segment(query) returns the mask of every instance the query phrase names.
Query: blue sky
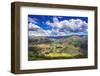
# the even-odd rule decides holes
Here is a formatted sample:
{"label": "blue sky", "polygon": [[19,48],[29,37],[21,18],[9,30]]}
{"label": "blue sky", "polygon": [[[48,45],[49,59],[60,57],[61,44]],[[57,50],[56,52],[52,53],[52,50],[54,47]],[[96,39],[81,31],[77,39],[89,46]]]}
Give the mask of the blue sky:
{"label": "blue sky", "polygon": [[77,35],[75,34],[79,35],[82,34],[86,35],[85,34],[87,35],[88,23],[88,17],[82,17],[68,16],[53,16],[39,15],[28,15],[28,19],[29,33],[31,35],[40,36],[44,35],[43,36],[47,35],[45,36],[49,35],[47,36],[58,36],[63,35],[61,36],[65,35],[63,36],[68,35],[72,34],[70,35],[74,34]]}

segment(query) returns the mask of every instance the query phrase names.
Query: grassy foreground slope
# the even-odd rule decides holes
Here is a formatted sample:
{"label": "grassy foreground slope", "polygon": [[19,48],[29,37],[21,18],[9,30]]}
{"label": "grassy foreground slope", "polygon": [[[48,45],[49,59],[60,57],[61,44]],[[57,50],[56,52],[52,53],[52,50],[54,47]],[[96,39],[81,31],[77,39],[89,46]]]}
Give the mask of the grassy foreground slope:
{"label": "grassy foreground slope", "polygon": [[34,39],[33,40],[29,42],[28,51],[28,60],[41,60],[56,59],[66,59],[81,58],[87,58],[87,37],[73,36],[69,36],[71,37],[64,37],[59,39],[49,38],[40,38],[40,36],[38,40],[38,38]]}

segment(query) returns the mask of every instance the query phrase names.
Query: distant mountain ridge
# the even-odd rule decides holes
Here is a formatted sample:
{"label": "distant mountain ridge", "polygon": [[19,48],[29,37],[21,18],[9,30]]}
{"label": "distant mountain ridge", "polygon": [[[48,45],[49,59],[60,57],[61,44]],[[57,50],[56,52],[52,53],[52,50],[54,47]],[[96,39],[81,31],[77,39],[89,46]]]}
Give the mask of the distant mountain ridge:
{"label": "distant mountain ridge", "polygon": [[61,38],[64,38],[74,36],[76,36],[83,37],[88,35],[69,35],[67,36],[45,36],[43,37],[54,38],[59,38],[57,39]]}
{"label": "distant mountain ridge", "polygon": [[48,39],[46,38],[51,39],[56,39],[67,38],[73,36],[86,37],[89,35],[69,35],[67,36],[32,36],[28,38],[35,39],[42,39],[40,38],[44,39]]}

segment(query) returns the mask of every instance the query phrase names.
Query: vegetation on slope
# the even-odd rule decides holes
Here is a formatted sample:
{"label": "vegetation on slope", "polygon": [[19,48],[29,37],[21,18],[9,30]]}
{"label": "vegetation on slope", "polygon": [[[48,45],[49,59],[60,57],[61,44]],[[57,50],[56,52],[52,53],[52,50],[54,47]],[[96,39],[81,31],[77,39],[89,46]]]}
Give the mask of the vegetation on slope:
{"label": "vegetation on slope", "polygon": [[37,43],[36,41],[31,41],[31,43],[29,43],[28,50],[29,50],[28,55],[28,60],[38,60],[53,59],[65,59],[80,58],[86,58],[87,56],[87,38],[82,38],[78,36],[70,36],[72,37],[57,39],[45,39],[44,37],[43,41],[41,38],[37,39]]}

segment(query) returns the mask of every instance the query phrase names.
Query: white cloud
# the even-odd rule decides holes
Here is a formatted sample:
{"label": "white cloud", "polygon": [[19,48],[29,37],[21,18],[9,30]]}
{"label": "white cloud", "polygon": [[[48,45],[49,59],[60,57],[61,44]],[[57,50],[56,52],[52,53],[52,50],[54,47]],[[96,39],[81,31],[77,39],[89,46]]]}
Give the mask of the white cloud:
{"label": "white cloud", "polygon": [[51,21],[46,21],[46,24],[52,27],[54,27],[53,23],[49,22]]}
{"label": "white cloud", "polygon": [[29,23],[29,29],[33,29],[31,30],[29,30],[28,35],[29,33],[29,37],[38,36],[63,36],[67,34],[64,32],[59,32],[59,29],[46,30],[42,29],[42,28],[35,24]]}
{"label": "white cloud", "polygon": [[29,23],[28,26],[29,29],[41,28],[37,25],[32,23],[31,23]]}
{"label": "white cloud", "polygon": [[[87,28],[87,23],[83,21],[80,19],[72,19],[70,20],[69,21],[69,26],[72,31],[77,31],[75,30],[79,31],[77,30],[83,31],[79,29],[82,28],[83,30],[83,26],[86,26]],[[86,29],[85,27],[84,29]]]}
{"label": "white cloud", "polygon": [[28,24],[29,28],[28,26],[29,31],[28,34],[29,32],[29,37],[34,36],[49,36],[51,32],[50,30],[45,30],[38,26],[38,25],[31,23]]}
{"label": "white cloud", "polygon": [[28,21],[31,23],[37,23],[37,19],[35,18],[28,17]]}
{"label": "white cloud", "polygon": [[63,25],[61,24],[57,17],[53,17],[53,22],[48,21],[45,23],[53,28],[57,27],[58,28],[62,28]]}
{"label": "white cloud", "polygon": [[[88,23],[85,23],[87,22],[80,20],[82,19],[75,19],[65,20],[59,21],[57,17],[55,17],[54,16],[53,21],[54,22],[46,21],[46,24],[52,27],[53,28],[49,30],[45,30],[37,25],[33,23],[29,23],[29,29],[33,29],[30,31],[29,32],[29,36],[65,36],[67,35],[78,34],[78,33],[83,34],[80,32],[84,32],[82,33],[87,32]],[[64,31],[61,31],[62,30]]]}
{"label": "white cloud", "polygon": [[60,29],[65,28],[66,30],[72,32],[79,31],[83,32],[81,31],[86,31],[88,26],[88,24],[84,21],[83,21],[80,19],[75,19],[65,20],[59,21],[57,18],[56,16],[53,20],[53,23],[49,21],[48,21],[45,23],[53,28],[57,27],[55,28]]}
{"label": "white cloud", "polygon": [[58,18],[57,17],[53,17],[53,22],[59,22]]}

